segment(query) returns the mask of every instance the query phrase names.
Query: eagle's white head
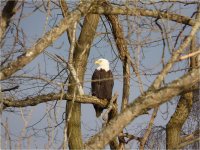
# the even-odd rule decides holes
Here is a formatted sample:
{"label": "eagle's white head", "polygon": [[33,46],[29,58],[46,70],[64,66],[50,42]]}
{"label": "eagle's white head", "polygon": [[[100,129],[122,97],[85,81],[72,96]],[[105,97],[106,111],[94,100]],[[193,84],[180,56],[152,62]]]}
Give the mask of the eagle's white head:
{"label": "eagle's white head", "polygon": [[97,60],[96,59],[95,64],[99,65],[97,68],[97,70],[104,69],[105,71],[109,71],[110,70],[109,67],[109,61],[106,59],[101,58]]}

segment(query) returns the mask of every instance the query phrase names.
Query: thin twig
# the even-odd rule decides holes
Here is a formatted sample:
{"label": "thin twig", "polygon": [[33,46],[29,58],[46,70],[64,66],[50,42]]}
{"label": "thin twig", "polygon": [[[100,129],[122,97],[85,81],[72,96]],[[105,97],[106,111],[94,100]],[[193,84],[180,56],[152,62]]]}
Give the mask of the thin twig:
{"label": "thin twig", "polygon": [[173,149],[181,149],[186,146],[190,144],[192,144],[196,142],[200,141],[200,137],[197,137],[193,139],[194,140],[183,142],[185,143],[181,143],[175,148]]}
{"label": "thin twig", "polygon": [[150,89],[153,88],[157,89],[158,88],[159,88],[161,84],[165,77],[172,67],[173,65],[176,61],[180,55],[188,45],[191,41],[193,37],[196,33],[198,30],[200,26],[200,22],[197,21],[195,25],[193,27],[191,31],[189,36],[188,36],[184,42],[179,48],[179,49],[175,51],[172,55],[171,59],[169,61],[165,66],[161,72],[154,81],[152,85],[151,84]]}
{"label": "thin twig", "polygon": [[190,53],[186,55],[180,57],[179,60],[180,61],[185,60],[183,59],[188,59],[189,58],[197,55],[200,54],[200,47],[197,51]]}
{"label": "thin twig", "polygon": [[12,91],[10,90],[15,90],[19,88],[18,84],[17,86],[11,87],[12,88],[2,89],[1,92]]}
{"label": "thin twig", "polygon": [[154,110],[150,120],[149,123],[148,127],[143,137],[140,142],[140,150],[144,150],[145,143],[146,143],[151,132],[154,121],[156,117],[156,115],[158,111],[158,107],[157,106]]}

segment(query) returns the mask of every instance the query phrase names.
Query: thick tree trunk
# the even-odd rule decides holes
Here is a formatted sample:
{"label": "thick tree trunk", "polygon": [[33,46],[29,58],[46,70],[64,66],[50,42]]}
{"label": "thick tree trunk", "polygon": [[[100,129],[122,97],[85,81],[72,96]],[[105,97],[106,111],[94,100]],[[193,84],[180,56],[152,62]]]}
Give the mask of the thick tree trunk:
{"label": "thick tree trunk", "polygon": [[188,117],[192,106],[192,102],[193,96],[192,92],[187,92],[189,93],[184,93],[181,97],[177,106],[177,108],[175,112],[167,125],[166,132],[166,148],[168,149],[172,149],[178,147],[179,143],[180,145],[181,131],[182,127]]}
{"label": "thick tree trunk", "polygon": [[[84,20],[83,27],[78,40],[77,45],[76,43],[73,59],[73,64],[77,74],[80,81],[81,82],[83,81],[85,72],[90,49],[96,30],[99,20],[99,15],[87,15]],[[68,102],[67,105],[66,109],[67,113],[66,113],[68,116],[69,110],[72,106],[72,111],[69,123],[68,124],[68,132],[69,148],[72,149],[82,149],[83,147],[81,127],[81,105],[80,103],[76,103]],[[73,94],[75,89],[75,87],[74,86],[70,86],[68,90],[68,94]],[[71,77],[69,82],[74,82],[74,81]]]}

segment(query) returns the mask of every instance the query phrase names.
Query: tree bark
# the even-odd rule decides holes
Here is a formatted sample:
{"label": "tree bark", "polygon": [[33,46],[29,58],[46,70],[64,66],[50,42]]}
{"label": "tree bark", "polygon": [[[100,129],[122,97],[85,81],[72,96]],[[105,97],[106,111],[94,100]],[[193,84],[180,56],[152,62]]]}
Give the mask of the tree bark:
{"label": "tree bark", "polygon": [[[181,130],[183,125],[187,119],[191,110],[193,102],[194,92],[190,91],[192,92],[183,93],[180,98],[175,112],[172,116],[170,120],[167,125],[166,130],[166,148],[169,149],[177,148],[179,145],[181,141]],[[199,66],[198,62],[197,60],[199,56],[198,55],[194,57],[191,57],[190,60],[190,70],[194,70],[192,69],[195,68]],[[197,50],[196,45],[196,40],[195,36],[194,36],[191,42],[191,46],[190,47],[191,53],[196,51]],[[198,14],[196,18],[200,18],[198,16]]]}
{"label": "tree bark", "polygon": [[24,67],[34,59],[41,53],[51,44],[63,34],[70,26],[73,22],[78,20],[81,18],[79,17],[85,16],[88,12],[92,2],[87,2],[89,3],[85,3],[79,6],[73,11],[63,19],[59,22],[57,26],[53,28],[49,31],[35,43],[32,47],[28,49],[21,55],[15,60],[11,62],[5,67],[1,69],[0,76],[0,80],[4,80],[7,79],[13,74]]}
{"label": "tree bark", "polygon": [[[107,19],[108,19],[112,26],[112,31],[115,41],[119,55],[119,57],[122,63],[123,67],[123,92],[122,97],[121,112],[127,107],[129,99],[130,85],[130,60],[126,57],[129,56],[130,56],[128,49],[127,42],[126,42],[124,34],[122,25],[121,25],[117,15],[106,15]],[[110,145],[111,149],[120,149],[124,148],[124,143],[125,139],[121,137],[119,137],[119,145],[118,147],[116,143],[115,146],[115,148],[111,146],[113,142],[111,141]],[[107,3],[104,3],[104,5],[108,7],[111,6]],[[112,140],[115,141],[113,140],[117,141],[116,138]],[[113,117],[116,116],[115,114]],[[123,131],[122,132],[123,134]]]}
{"label": "tree bark", "polygon": [[137,16],[141,16],[150,17],[158,19],[166,19],[172,21],[174,21],[178,23],[185,24],[190,26],[194,26],[196,22],[195,21],[194,19],[181,15],[174,13],[167,12],[163,12],[155,10],[146,9],[142,8],[136,8],[124,6],[113,6],[109,8],[104,6],[100,6],[102,7],[98,7],[92,10],[92,13],[98,14],[111,15],[122,15]]}
{"label": "tree bark", "polygon": [[88,141],[86,144],[86,148],[100,149],[104,147],[111,140],[121,132],[123,128],[139,115],[142,114],[148,110],[152,108],[154,108],[168,101],[173,98],[173,97],[178,95],[185,90],[186,90],[196,84],[200,79],[198,78],[200,73],[198,69],[196,69],[174,81],[168,85],[164,87],[157,90],[152,90],[150,89],[136,99],[121,113],[111,120],[108,126],[103,129],[97,134],[90,139]]}
{"label": "tree bark", "polygon": [[187,119],[191,109],[192,105],[192,100],[193,96],[192,92],[188,92],[190,93],[184,93],[181,97],[178,104],[175,112],[167,125],[166,130],[166,148],[168,149],[172,149],[178,147],[179,143],[180,143],[181,131],[183,125],[186,120]]}
{"label": "tree bark", "polygon": [[18,1],[16,0],[12,0],[14,1],[8,1],[3,9],[1,16],[0,20],[1,19],[0,27],[1,25],[0,32],[0,42],[1,44],[3,38],[5,34],[5,32],[6,30],[9,25],[10,21],[12,17],[16,12],[15,10],[14,12],[15,6],[16,6]]}
{"label": "tree bark", "polygon": [[114,15],[106,15],[107,19],[108,19],[112,26],[112,31],[115,41],[118,51],[120,60],[122,61],[123,67],[123,88],[122,103],[121,110],[124,110],[126,107],[128,103],[129,96],[130,84],[130,61],[128,57],[126,56],[130,56],[128,49],[127,43],[125,39],[123,29],[118,19],[118,16]]}
{"label": "tree bark", "polygon": [[[83,84],[82,80],[83,81],[87,63],[91,45],[95,35],[97,26],[99,21],[99,15],[87,15],[85,18],[82,29],[77,44],[76,43],[73,59],[73,64],[79,79],[82,84]],[[69,148],[72,149],[82,149],[83,147],[81,127],[81,105],[80,103],[76,103],[68,102],[66,106],[67,116],[70,108],[73,107],[70,119],[68,126],[68,138]],[[68,94],[73,94],[75,89],[75,86],[70,86],[68,89]],[[71,76],[69,81],[70,83],[74,83],[74,81],[72,77]],[[79,95],[78,92],[77,95]]]}

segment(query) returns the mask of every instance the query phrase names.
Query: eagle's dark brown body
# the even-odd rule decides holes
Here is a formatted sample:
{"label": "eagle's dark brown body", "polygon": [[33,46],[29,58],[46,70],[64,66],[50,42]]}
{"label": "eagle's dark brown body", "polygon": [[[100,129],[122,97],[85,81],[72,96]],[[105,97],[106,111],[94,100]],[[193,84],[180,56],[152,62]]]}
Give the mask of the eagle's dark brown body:
{"label": "eagle's dark brown body", "polygon": [[[108,99],[106,100],[110,101],[112,97],[112,91],[114,83],[112,72],[110,70],[106,72],[106,71],[102,69],[98,70],[96,69],[93,74],[92,76],[92,80],[100,80],[98,81],[92,82],[92,86],[91,84],[92,90],[92,96],[95,96],[100,99]],[[94,105],[95,111],[96,111],[96,115],[98,118],[101,114],[104,108],[100,107],[96,105]]]}

